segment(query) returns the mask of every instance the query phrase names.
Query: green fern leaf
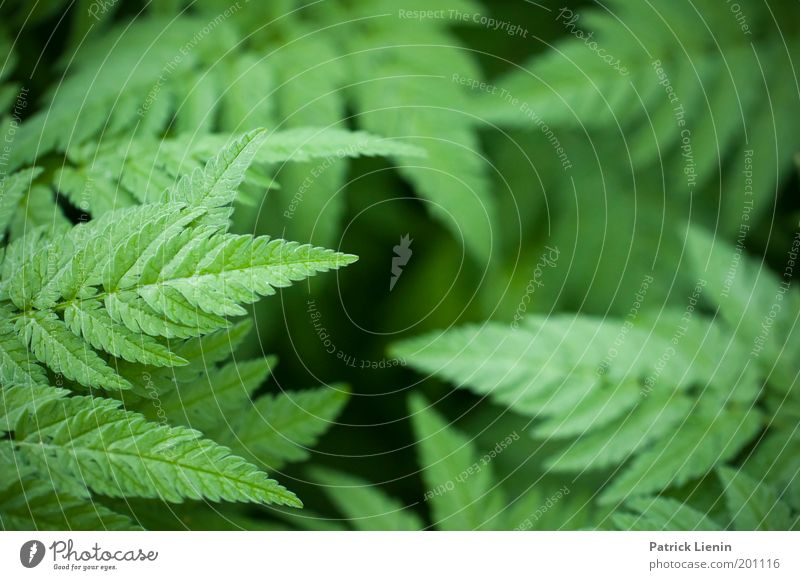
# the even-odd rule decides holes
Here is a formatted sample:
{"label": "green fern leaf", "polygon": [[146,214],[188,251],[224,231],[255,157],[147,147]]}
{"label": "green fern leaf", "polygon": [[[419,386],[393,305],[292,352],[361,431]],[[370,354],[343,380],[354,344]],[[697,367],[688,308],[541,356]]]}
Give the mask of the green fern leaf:
{"label": "green fern leaf", "polygon": [[621,463],[638,450],[669,435],[674,429],[689,413],[692,407],[692,398],[682,394],[671,394],[665,390],[659,390],[639,401],[623,420],[595,430],[575,440],[561,453],[557,454],[546,462],[548,469],[571,471],[580,471],[584,469],[601,469]]}
{"label": "green fern leaf", "polygon": [[[408,361],[411,366],[446,379],[513,410],[535,417],[540,422],[532,433],[545,438],[578,438],[546,461],[549,467],[579,471],[619,465],[633,454],[632,463],[612,479],[601,499],[614,502],[630,494],[641,495],[680,485],[711,470],[717,464],[729,459],[754,437],[763,424],[760,412],[751,407],[760,393],[758,377],[752,372],[739,344],[725,339],[724,329],[698,315],[689,318],[676,312],[665,312],[656,319],[644,315],[639,323],[569,316],[529,317],[517,328],[496,323],[460,328],[407,341],[393,347],[393,354]],[[698,400],[693,402],[697,389],[703,389]]]}
{"label": "green fern leaf", "polygon": [[357,257],[321,248],[262,237],[254,238],[250,236],[226,234],[210,237],[184,258],[180,266],[171,272],[162,272],[159,280],[149,284],[140,284],[136,289],[137,293],[149,302],[158,301],[167,287],[176,290],[191,304],[206,312],[222,316],[238,316],[245,312],[239,304],[255,302],[259,297],[275,294],[275,288],[290,286],[291,282],[301,280],[316,273],[338,268],[354,262]]}
{"label": "green fern leaf", "polygon": [[707,280],[706,300],[719,309],[719,314],[735,337],[749,349],[749,354],[769,377],[770,382],[788,392],[796,382],[798,367],[794,356],[800,346],[800,336],[791,317],[779,315],[783,311],[795,312],[800,309],[800,292],[790,286],[790,281],[778,279],[766,266],[745,254],[742,247],[734,247],[720,238],[715,239],[699,228],[692,228],[689,232],[688,248],[692,267],[697,276]]}
{"label": "green fern leaf", "polygon": [[224,325],[224,319],[220,325],[205,327],[199,324],[193,324],[191,319],[184,324],[172,320],[164,314],[152,308],[133,292],[120,292],[107,295],[104,300],[105,307],[113,320],[122,324],[135,333],[143,333],[154,337],[175,338],[181,339],[195,337],[205,332],[210,332]]}
{"label": "green fern leaf", "polygon": [[41,384],[34,384],[18,386],[4,380],[2,384],[11,386],[4,386],[0,398],[0,436],[12,431],[20,418],[25,414],[33,411],[36,407],[49,401],[66,396],[68,392],[64,389],[57,388]]}
{"label": "green fern leaf", "polygon": [[246,318],[226,328],[185,341],[173,351],[190,363],[186,366],[177,368],[173,371],[187,382],[194,381],[205,374],[207,370],[231,357],[236,350],[244,341],[252,329],[252,321]]}
{"label": "green fern leaf", "polygon": [[[67,300],[97,292],[92,286],[97,286],[105,282],[110,286],[132,269],[134,265],[141,267],[140,257],[154,255],[165,237],[198,215],[178,204],[142,206],[111,212],[98,219],[74,227],[53,243],[42,245],[33,259],[42,261],[48,265],[47,275],[43,281],[28,280],[22,275],[18,284],[34,287],[25,292],[34,296],[29,300],[36,308],[43,309],[51,308],[57,304],[59,296]],[[22,296],[22,291],[14,291]],[[188,219],[184,212],[190,213]]]}
{"label": "green fern leaf", "polygon": [[130,361],[155,366],[180,366],[188,362],[174,354],[166,347],[147,335],[133,332],[126,327],[115,322],[98,301],[92,300],[85,300],[75,303],[70,303],[64,311],[64,322],[77,336],[81,336],[95,349],[105,351],[119,358]]}
{"label": "green fern leaf", "polygon": [[723,529],[705,514],[693,508],[686,504],[673,499],[657,497],[659,498],[641,498],[629,500],[624,506],[633,513],[617,512],[612,519],[617,529],[633,531],[719,531]]}
{"label": "green fern leaf", "polygon": [[266,130],[258,129],[244,135],[207,163],[204,169],[195,171],[181,180],[174,189],[167,192],[163,201],[177,201],[200,207],[217,208],[232,204],[237,189],[244,179],[246,171],[255,157],[258,150],[266,137]]}
{"label": "green fern leaf", "polygon": [[418,531],[423,529],[423,523],[415,513],[384,492],[378,487],[358,478],[333,470],[317,467],[309,470],[313,479],[321,485],[326,495],[353,528],[360,531]]}
{"label": "green fern leaf", "polygon": [[9,229],[9,240],[15,240],[25,237],[31,230],[42,228],[49,232],[54,233],[65,230],[72,225],[47,185],[39,183],[34,183],[25,197],[21,200],[20,207],[15,219],[11,223]]}
{"label": "green fern leaf", "polygon": [[449,426],[439,414],[432,410],[426,401],[420,396],[411,396],[410,409],[420,463],[423,470],[423,480],[427,488],[425,498],[430,503],[432,516],[435,524],[440,530],[476,530],[485,526],[502,508],[504,502],[501,491],[496,487],[490,464],[481,464],[477,450],[468,438]]}
{"label": "green fern leaf", "polygon": [[[517,328],[496,323],[461,328],[408,340],[393,347],[394,356],[407,359],[411,365],[422,371],[436,374],[480,395],[488,395],[496,401],[521,413],[553,415],[563,422],[567,412],[578,419],[574,406],[589,398],[584,404],[593,415],[591,403],[613,398],[617,401],[609,408],[601,407],[606,413],[623,412],[637,402],[638,394],[631,386],[619,387],[625,382],[640,381],[642,389],[664,383],[675,389],[685,389],[694,384],[714,383],[730,387],[729,376],[746,386],[751,384],[752,376],[745,373],[747,363],[738,346],[718,345],[704,337],[721,331],[707,322],[697,319],[684,324],[679,313],[667,313],[655,321],[635,325],[627,321],[567,315],[544,317],[532,316]],[[687,334],[673,347],[671,337],[679,330]],[[729,361],[723,368],[719,360]]]}
{"label": "green fern leaf", "polygon": [[68,329],[66,325],[53,313],[35,311],[21,316],[17,323],[17,330],[36,358],[54,371],[87,387],[94,387],[110,390],[130,389],[131,384],[117,374],[85,343]]}
{"label": "green fern leaf", "polygon": [[793,520],[791,516],[791,511],[788,505],[780,501],[776,493],[766,484],[754,479],[742,472],[728,468],[719,468],[718,473],[723,484],[728,510],[732,517],[732,524],[735,529],[747,531],[764,530],[773,530],[786,531],[792,529]]}
{"label": "green fern leaf", "polygon": [[297,498],[256,468],[240,458],[230,455],[229,450],[199,436],[198,432],[181,427],[170,427],[148,422],[140,415],[118,409],[119,402],[85,397],[73,397],[46,403],[17,424],[13,444],[18,457],[54,481],[60,491],[86,496],[82,481],[95,492],[112,497],[139,496],[178,502],[188,499],[243,501],[301,506]]}
{"label": "green fern leaf", "polygon": [[[336,127],[346,114],[346,98],[341,88],[347,83],[346,70],[329,38],[316,34],[309,35],[312,29],[299,19],[286,17],[286,36],[293,39],[276,52],[274,62],[278,84],[275,99],[279,113],[287,127]],[[338,194],[345,182],[348,165],[343,156],[357,147],[345,145],[327,155],[323,166],[318,162],[293,163],[280,166],[275,178],[280,182],[282,190],[277,194],[279,207],[291,207],[293,197],[302,187],[303,203],[297,204],[291,220],[287,220],[282,210],[274,212],[282,219],[274,225],[285,228],[287,238],[308,240],[313,243],[328,245],[335,242],[345,207],[345,197]],[[295,154],[307,152],[320,138],[309,135],[310,141],[298,142],[296,149],[287,151],[294,161],[301,161]],[[275,143],[284,141],[276,138]],[[324,139],[330,134],[327,130]]]}
{"label": "green fern leaf", "polygon": [[[244,126],[274,126],[276,122],[274,115],[274,101],[270,94],[276,84],[272,59],[262,54],[242,50],[240,45],[237,49],[226,54],[236,54],[236,58],[220,58],[219,81],[224,88],[219,104],[220,112],[219,126],[222,131],[239,131]],[[253,87],[259,87],[258,96],[254,98]]]}
{"label": "green fern leaf", "polygon": [[87,502],[85,498],[63,493],[57,493],[49,481],[36,478],[34,473],[28,468],[16,462],[9,446],[0,443],[0,471],[5,475],[0,484],[0,530],[8,531],[17,530],[84,530],[88,531],[105,530],[128,530],[141,529],[128,518],[114,512],[98,502]]}
{"label": "green fern leaf", "polygon": [[[751,31],[743,35],[739,20],[712,1],[658,0],[645,4],[614,0],[607,6],[579,9],[565,7],[553,12],[555,23],[565,33],[555,49],[535,55],[529,63],[490,83],[493,91],[477,96],[481,104],[475,108],[475,114],[493,123],[540,132],[555,145],[560,144],[558,136],[573,129],[590,132],[591,140],[613,138],[618,130],[623,138],[613,142],[627,153],[609,161],[618,165],[606,174],[628,174],[632,168],[638,179],[653,172],[684,176],[668,187],[682,193],[702,190],[717,175],[726,180],[724,166],[726,160],[745,157],[748,151],[774,170],[754,173],[751,217],[762,215],[773,206],[775,186],[791,167],[791,152],[798,149],[798,137],[757,114],[765,99],[777,108],[793,106],[797,98],[783,87],[782,72],[792,68],[790,56],[798,50],[796,39],[784,42],[781,35],[751,33],[774,23],[776,9],[755,4],[747,6],[747,23]],[[740,224],[743,197],[729,194],[721,202],[720,220],[726,233],[734,235]],[[716,206],[721,201],[709,196],[707,202]],[[717,196],[719,187],[706,190]],[[750,82],[756,76],[762,83]],[[561,182],[569,187],[569,178]]]}
{"label": "green fern leaf", "polygon": [[667,440],[636,457],[626,468],[602,493],[599,500],[608,503],[639,495],[644,495],[674,486],[679,486],[694,478],[704,476],[716,465],[731,459],[762,429],[762,419],[757,409],[725,408],[719,401],[701,400],[695,409]]}
{"label": "green fern leaf", "polygon": [[243,455],[272,469],[278,469],[286,463],[301,461],[310,456],[309,448],[317,442],[320,436],[330,428],[349,398],[349,391],[341,385],[332,385],[309,390],[294,392],[285,392],[278,395],[265,395],[257,399],[247,412],[234,419],[227,437],[231,445]]}
{"label": "green fern leaf", "polygon": [[38,385],[48,385],[48,380],[44,369],[33,360],[25,344],[21,341],[10,323],[3,320],[0,324],[0,384],[13,384],[29,386]]}
{"label": "green fern leaf", "polygon": [[18,211],[21,202],[33,182],[42,172],[43,168],[29,168],[4,177],[0,185],[0,233],[4,233]]}
{"label": "green fern leaf", "polygon": [[316,159],[353,158],[367,156],[378,156],[422,158],[427,157],[426,149],[398,140],[361,131],[347,131],[339,129],[305,127],[277,132],[268,138],[257,156],[258,160],[269,163],[304,162]]}
{"label": "green fern leaf", "polygon": [[161,406],[167,417],[175,424],[183,424],[207,434],[215,436],[227,426],[240,413],[246,412],[251,403],[250,396],[266,380],[276,363],[275,357],[245,361],[233,361],[217,369],[206,367],[203,377],[179,387],[162,397]]}

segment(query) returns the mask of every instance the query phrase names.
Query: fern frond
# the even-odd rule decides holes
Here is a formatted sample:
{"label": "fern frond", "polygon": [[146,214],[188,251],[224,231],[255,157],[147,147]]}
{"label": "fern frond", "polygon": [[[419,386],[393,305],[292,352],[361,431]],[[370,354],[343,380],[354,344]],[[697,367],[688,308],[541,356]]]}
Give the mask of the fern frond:
{"label": "fern frond", "polygon": [[684,394],[674,394],[664,390],[659,390],[638,401],[622,420],[584,434],[568,445],[566,449],[547,460],[546,465],[549,469],[568,471],[579,471],[587,468],[600,469],[620,464],[638,450],[664,438],[674,431],[675,427],[688,416],[693,404],[691,397]]}
{"label": "fern frond", "polygon": [[513,410],[536,418],[532,435],[550,439],[575,439],[546,461],[551,468],[578,471],[623,465],[630,456],[632,461],[615,474],[600,499],[610,502],[666,489],[705,475],[717,465],[730,459],[757,434],[764,424],[763,415],[752,405],[761,393],[758,374],[753,371],[741,344],[725,339],[725,329],[698,314],[691,316],[668,310],[654,319],[646,315],[636,322],[578,316],[530,316],[517,328],[496,323],[454,329],[444,333],[408,340],[393,347],[393,353],[419,370],[439,376]]}
{"label": "fern frond", "polygon": [[239,304],[255,302],[259,297],[275,294],[275,288],[281,288],[320,272],[338,268],[354,262],[356,257],[317,247],[261,237],[227,234],[206,238],[183,255],[180,264],[165,267],[152,282],[138,284],[135,291],[149,303],[162,301],[169,289],[177,290],[188,303],[207,313],[222,316],[236,316],[246,313]]}
{"label": "fern frond", "polygon": [[[429,507],[434,528],[441,530],[511,529],[519,523],[514,514],[506,514],[505,494],[493,476],[492,456],[479,454],[476,445],[462,433],[450,425],[418,394],[409,398],[409,404],[425,490],[423,500]],[[359,478],[324,468],[315,467],[309,470],[312,479],[323,486],[323,491],[346,519],[349,526],[358,530],[421,530],[425,525],[412,509],[375,486]],[[512,445],[515,439],[510,435],[503,441],[504,445]],[[524,502],[523,513],[530,516],[529,503]]]}
{"label": "fern frond", "polygon": [[33,167],[16,172],[4,177],[0,183],[0,234],[4,233],[15,216],[19,209],[20,203],[31,186],[33,181],[42,173],[43,169]]}
{"label": "fern frond", "polygon": [[131,384],[119,375],[82,340],[73,334],[54,312],[36,312],[21,315],[17,322],[17,331],[38,361],[45,364],[54,371],[87,387],[93,387],[111,390],[131,389]]}
{"label": "fern frond", "polygon": [[627,467],[601,494],[600,501],[611,503],[630,497],[649,494],[674,486],[679,486],[693,479],[706,475],[716,466],[732,459],[750,441],[756,436],[763,426],[762,417],[757,409],[748,408],[724,407],[719,400],[701,400],[682,424],[677,427],[664,446],[653,447],[637,456]]}
{"label": "fern frond", "polygon": [[[324,249],[280,240],[225,233],[228,219],[210,218],[207,212],[228,207],[264,134],[258,130],[242,138],[180,184],[174,200],[117,210],[48,239],[36,234],[11,245],[4,260],[1,295],[7,295],[13,306],[8,315],[16,321],[16,329],[39,362],[83,386],[119,390],[133,386],[94,351],[103,351],[120,359],[152,366],[176,367],[186,362],[154,338],[189,339],[227,327],[226,317],[245,314],[242,306],[312,275],[354,262],[356,257]],[[14,378],[22,367],[17,363]]]}
{"label": "fern frond", "polygon": [[0,392],[0,435],[4,435],[13,430],[15,425],[24,414],[32,412],[37,407],[51,400],[62,398],[68,394],[67,390],[50,386],[45,383],[41,384],[17,385],[5,387]]}
{"label": "fern frond", "polygon": [[277,395],[265,395],[256,399],[251,408],[233,420],[227,438],[235,449],[244,456],[273,469],[277,469],[288,463],[302,461],[310,456],[310,449],[333,424],[335,419],[341,412],[349,398],[349,390],[340,384],[293,392],[284,392]]}
{"label": "fern frond", "polygon": [[775,490],[785,502],[800,512],[800,487],[796,484],[800,476],[800,435],[796,428],[798,421],[796,407],[794,415],[787,407],[793,406],[791,402],[782,400],[777,411],[771,417],[767,434],[759,440],[757,445],[744,461],[742,470]]}
{"label": "fern frond", "polygon": [[632,499],[625,503],[625,508],[633,513],[626,513],[622,511],[614,514],[612,518],[615,526],[620,529],[634,531],[665,531],[670,530],[693,531],[721,531],[722,527],[711,519],[705,514],[684,503],[670,498],[658,497]]}
{"label": "fern frond", "polygon": [[[590,394],[595,401],[618,397],[627,398],[627,409],[636,402],[639,393],[621,386],[627,381],[639,381],[643,389],[648,380],[666,383],[677,389],[685,389],[694,384],[716,383],[727,386],[726,379],[733,376],[745,383],[743,370],[746,366],[740,347],[723,345],[716,351],[715,341],[703,338],[720,331],[706,321],[694,319],[681,326],[680,313],[667,312],[649,328],[643,324],[633,324],[629,321],[568,315],[532,316],[516,329],[497,323],[457,328],[442,334],[433,334],[406,341],[392,347],[394,356],[407,358],[411,365],[423,371],[436,374],[524,414],[557,415],[564,419],[563,414]],[[670,337],[679,330],[687,333],[676,346],[672,345]],[[730,362],[730,366],[720,364],[720,357]],[[609,383],[612,389],[596,388]],[[662,356],[666,359],[663,365],[658,364]]]}
{"label": "fern frond", "polygon": [[[608,161],[617,164],[615,174],[626,175],[633,168],[637,178],[650,171],[685,177],[668,187],[682,193],[700,191],[717,176],[724,176],[726,162],[752,154],[775,170],[754,172],[751,218],[763,215],[775,201],[775,184],[789,172],[792,154],[800,145],[797,136],[757,114],[765,99],[778,109],[797,107],[797,95],[785,89],[782,79],[786,70],[793,70],[792,57],[799,47],[795,33],[769,34],[763,31],[774,25],[775,9],[754,3],[746,5],[751,33],[743,34],[738,21],[712,1],[659,0],[643,4],[613,0],[606,5],[589,7],[585,10],[563,8],[552,13],[557,27],[564,30],[563,39],[554,47],[492,83],[492,94],[479,95],[475,114],[491,123],[534,131],[587,131],[601,139],[621,133],[618,143],[622,154]],[[729,193],[722,201],[721,224],[728,235],[735,234],[740,222],[742,198]],[[717,205],[720,192],[709,186],[707,204]],[[789,8],[783,17],[796,21],[796,12]]]}
{"label": "fern frond", "polygon": [[187,381],[201,376],[209,369],[229,358],[241,345],[252,329],[253,325],[252,321],[246,318],[223,329],[185,341],[175,349],[176,354],[187,360],[189,365],[175,369],[176,373]]}
{"label": "fern frond", "polygon": [[370,157],[374,156],[424,158],[428,156],[427,150],[423,147],[407,143],[402,140],[362,131],[346,131],[340,129],[304,127],[274,133],[267,138],[256,158],[260,161],[270,163],[305,162],[317,159]]}
{"label": "fern frond", "polygon": [[[29,386],[38,385],[48,385],[48,380],[43,368],[37,364],[26,347],[26,344],[22,342],[11,324],[4,320],[0,320],[0,383],[5,384],[12,384]],[[2,315],[8,315],[1,310]]]}
{"label": "fern frond", "polygon": [[17,423],[13,445],[18,460],[51,478],[58,490],[81,496],[87,495],[83,482],[94,492],[112,497],[137,496],[176,502],[191,499],[242,501],[300,506],[298,499],[255,467],[229,453],[228,449],[200,437],[197,431],[180,427],[171,427],[148,422],[140,415],[119,409],[119,401],[86,397],[72,397],[45,403]]}
{"label": "fern frond", "polygon": [[174,319],[180,317],[180,312],[177,308],[178,301],[171,302],[161,310],[150,306],[147,302],[131,291],[106,295],[104,302],[105,307],[113,320],[122,324],[134,333],[139,332],[155,337],[163,337],[167,339],[185,339],[194,337],[223,328],[226,324],[224,319],[217,317],[207,324],[209,317],[196,309],[199,315],[183,320],[187,323],[178,322]]}
{"label": "fern frond", "polygon": [[129,530],[140,529],[127,517],[115,512],[98,502],[87,502],[85,498],[63,493],[57,493],[49,481],[37,478],[34,472],[27,467],[16,462],[10,447],[0,444],[0,470],[4,475],[0,485],[0,530],[6,531],[19,530]]}
{"label": "fern frond", "polygon": [[740,471],[728,468],[719,468],[718,473],[723,484],[725,497],[733,528],[737,530],[751,531],[760,530],[773,530],[784,531],[792,529],[793,523],[790,507],[781,501],[773,489],[763,482],[754,479]]}
{"label": "fern frond", "polygon": [[266,136],[264,128],[247,133],[217,156],[210,160],[202,170],[197,169],[190,175],[184,177],[173,189],[166,192],[164,201],[170,202],[177,201],[200,207],[217,208],[229,205],[233,202],[237,188],[245,178],[245,174]]}
{"label": "fern frond", "polygon": [[503,494],[493,479],[491,464],[480,464],[480,454],[468,438],[449,426],[441,416],[420,396],[412,396],[409,403],[419,459],[419,463],[423,470],[423,480],[427,488],[425,498],[430,504],[433,521],[440,530],[476,530],[485,526],[504,506]]}
{"label": "fern frond", "polygon": [[[347,100],[343,88],[347,82],[347,71],[331,39],[319,34],[313,34],[313,30],[300,19],[285,15],[278,25],[286,29],[284,34],[293,40],[275,52],[273,61],[278,82],[275,95],[275,101],[280,117],[290,131],[305,126],[329,128],[339,126],[346,114]],[[324,171],[319,171],[318,162],[304,162],[295,155],[292,160],[301,162],[280,166],[276,176],[282,188],[277,194],[279,207],[289,207],[296,192],[303,188],[303,203],[297,204],[291,220],[282,220],[279,225],[284,226],[288,238],[305,239],[314,243],[329,244],[335,241],[346,205],[344,196],[339,194],[345,182],[349,164],[343,155],[356,148],[346,144],[327,158]],[[299,143],[304,150],[309,146],[304,143]],[[317,175],[310,183],[308,177]]]}
{"label": "fern frond", "polygon": [[[17,493],[29,492],[35,525],[130,527],[130,521],[102,507],[92,510],[86,499],[93,494],[125,498],[140,497],[172,502],[198,500],[273,503],[299,507],[299,500],[251,463],[191,428],[169,425],[169,421],[188,424],[241,447],[230,431],[228,414],[242,414],[243,432],[253,443],[250,454],[268,447],[263,457],[276,463],[306,457],[301,446],[312,444],[342,406],[344,398],[313,397],[309,404],[325,404],[313,420],[292,416],[280,403],[291,398],[260,399],[254,408],[250,396],[262,384],[272,363],[270,359],[218,366],[245,337],[249,324],[231,325],[226,317],[245,314],[243,306],[307,277],[354,262],[355,256],[282,240],[229,234],[229,207],[267,133],[259,129],[226,146],[201,169],[184,178],[159,201],[120,208],[110,201],[97,218],[70,228],[32,229],[3,249],[0,271],[0,396],[0,430],[7,438],[0,447],[25,474],[8,484]],[[262,419],[271,413],[291,418],[274,449],[248,416],[250,409]],[[29,526],[17,513],[18,504],[5,507],[0,493],[3,526]],[[96,396],[69,396],[70,390],[83,388],[113,391],[121,400]],[[136,187],[144,177],[107,177],[109,187]],[[67,184],[71,201],[78,202],[83,183]],[[30,487],[28,478],[52,481],[52,490]],[[156,422],[121,405],[153,415],[153,399],[160,404]],[[64,498],[60,521],[52,503]],[[203,374],[210,389],[194,388]],[[68,181],[77,177],[63,170],[59,179]],[[178,168],[174,157],[165,162]]]}
{"label": "fern frond", "polygon": [[784,392],[790,391],[797,380],[798,367],[795,357],[800,345],[800,337],[793,316],[780,314],[800,311],[800,291],[790,287],[791,280],[781,280],[763,263],[749,256],[742,246],[733,246],[718,237],[714,238],[700,228],[694,227],[689,231],[688,242],[690,264],[695,275],[707,281],[707,290],[704,295],[705,300],[718,309],[719,314],[738,341],[749,348],[750,356],[769,378],[770,383],[779,387]]}
{"label": "fern frond", "polygon": [[383,492],[380,488],[359,478],[326,468],[316,467],[309,470],[311,476],[322,488],[326,495],[353,528],[360,531],[420,531],[425,526],[419,517],[396,499]]}
{"label": "fern frond", "polygon": [[69,303],[64,311],[64,323],[78,336],[83,337],[94,349],[104,351],[116,357],[126,360],[154,366],[180,366],[188,362],[171,352],[168,348],[147,335],[133,332],[128,328],[114,321],[99,301],[91,300]]}
{"label": "fern frond", "polygon": [[161,406],[168,418],[175,424],[182,424],[198,430],[208,435],[218,436],[231,422],[235,422],[236,413],[245,413],[251,404],[250,397],[257,388],[263,384],[277,362],[275,356],[262,359],[230,362],[217,369],[210,364],[204,370],[205,377],[199,378],[191,383],[186,383],[162,397]]}
{"label": "fern frond", "polygon": [[[712,518],[688,504],[677,500],[664,497],[648,498],[644,497],[628,500],[625,504],[625,509],[617,512],[611,517],[617,529],[634,530],[719,531],[727,528],[746,531],[761,530],[771,530],[786,531],[795,529],[797,521],[792,517],[791,508],[779,498],[775,491],[762,481],[757,480],[736,469],[722,467],[717,470],[717,474],[723,486],[723,495],[728,514]],[[725,517],[724,525],[719,524],[720,517]]]}

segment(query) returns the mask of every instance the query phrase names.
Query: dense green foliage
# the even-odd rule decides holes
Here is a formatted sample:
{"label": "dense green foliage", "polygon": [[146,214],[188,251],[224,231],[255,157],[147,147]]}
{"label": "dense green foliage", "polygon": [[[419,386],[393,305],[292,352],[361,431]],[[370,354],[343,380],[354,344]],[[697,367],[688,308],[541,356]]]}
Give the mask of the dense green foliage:
{"label": "dense green foliage", "polygon": [[506,3],[471,0],[345,0],[254,2],[219,0],[57,0],[0,4],[0,132],[0,529],[236,529],[477,530],[598,529],[784,530],[800,528],[800,294],[794,283],[800,240],[798,192],[800,8],[795,2],[690,0]]}

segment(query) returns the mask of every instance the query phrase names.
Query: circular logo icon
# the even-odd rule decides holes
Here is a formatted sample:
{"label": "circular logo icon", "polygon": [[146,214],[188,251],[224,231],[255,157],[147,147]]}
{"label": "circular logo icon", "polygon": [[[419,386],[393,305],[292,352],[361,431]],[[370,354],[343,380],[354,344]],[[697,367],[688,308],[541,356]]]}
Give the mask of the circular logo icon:
{"label": "circular logo icon", "polygon": [[27,568],[33,568],[40,564],[45,555],[45,547],[43,543],[37,540],[30,540],[23,544],[20,550],[20,560],[23,566]]}

